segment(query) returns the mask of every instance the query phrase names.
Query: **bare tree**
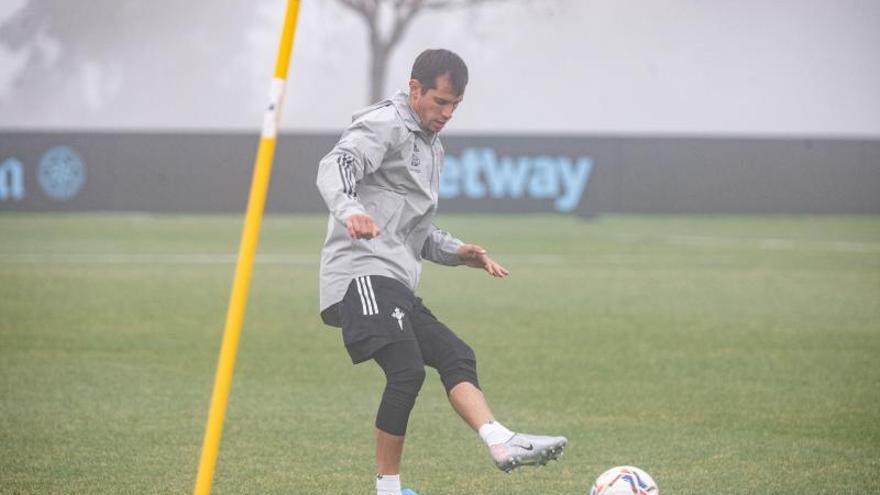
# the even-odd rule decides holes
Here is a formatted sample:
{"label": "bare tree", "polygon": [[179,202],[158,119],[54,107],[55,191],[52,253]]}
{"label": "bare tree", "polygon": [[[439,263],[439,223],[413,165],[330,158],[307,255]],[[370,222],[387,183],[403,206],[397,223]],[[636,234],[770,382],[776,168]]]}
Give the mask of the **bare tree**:
{"label": "bare tree", "polygon": [[415,18],[423,12],[445,10],[468,7],[489,2],[494,0],[337,0],[343,5],[359,15],[367,26],[371,58],[369,70],[370,92],[370,103],[379,100],[384,94],[384,85],[388,62],[394,50]]}

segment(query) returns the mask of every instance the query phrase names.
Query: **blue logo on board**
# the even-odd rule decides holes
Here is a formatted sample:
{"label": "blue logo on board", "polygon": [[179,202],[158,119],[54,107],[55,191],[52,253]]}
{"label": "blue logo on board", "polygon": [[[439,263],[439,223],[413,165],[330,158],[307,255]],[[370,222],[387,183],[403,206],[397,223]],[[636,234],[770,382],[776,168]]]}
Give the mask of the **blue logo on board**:
{"label": "blue logo on board", "polygon": [[25,195],[24,172],[24,167],[21,161],[14,157],[4,160],[0,165],[0,202],[10,201],[20,201],[24,199]]}
{"label": "blue logo on board", "polygon": [[52,199],[59,201],[66,201],[76,196],[83,186],[86,180],[86,171],[85,162],[68,146],[57,146],[48,150],[41,159],[38,165],[37,176],[39,185],[45,194]]}
{"label": "blue logo on board", "polygon": [[440,196],[445,199],[459,197],[474,199],[496,198],[507,199],[550,200],[555,210],[561,212],[572,212],[580,203],[593,167],[593,161],[588,155],[579,157],[542,155],[532,156],[499,156],[494,148],[465,148],[459,157],[446,155],[440,187]]}

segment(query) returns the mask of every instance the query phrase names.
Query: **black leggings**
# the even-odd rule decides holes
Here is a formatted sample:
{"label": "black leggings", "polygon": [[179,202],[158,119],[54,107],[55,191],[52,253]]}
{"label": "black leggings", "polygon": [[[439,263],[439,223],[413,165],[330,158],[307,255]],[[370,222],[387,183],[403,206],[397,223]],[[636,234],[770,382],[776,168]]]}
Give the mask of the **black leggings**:
{"label": "black leggings", "polygon": [[409,416],[426,375],[424,367],[426,364],[437,369],[447,393],[455,386],[463,382],[468,382],[479,388],[476,370],[476,365],[472,350],[450,332],[454,340],[442,338],[444,346],[428,345],[436,342],[438,335],[433,335],[421,340],[408,340],[391,343],[378,350],[372,357],[385,373],[387,382],[376,417],[376,427],[386,433],[402,436],[406,433]]}

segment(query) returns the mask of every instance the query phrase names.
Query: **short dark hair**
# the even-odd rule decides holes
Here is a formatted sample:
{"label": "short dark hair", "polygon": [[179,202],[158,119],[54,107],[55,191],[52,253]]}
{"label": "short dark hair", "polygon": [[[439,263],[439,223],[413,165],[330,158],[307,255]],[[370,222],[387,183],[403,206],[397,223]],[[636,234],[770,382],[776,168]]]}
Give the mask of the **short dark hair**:
{"label": "short dark hair", "polygon": [[411,78],[420,81],[423,95],[427,90],[436,88],[436,79],[440,76],[448,74],[454,92],[457,96],[463,94],[468,81],[468,69],[463,60],[455,53],[445,49],[429,49],[422,52],[415,60],[412,70]]}

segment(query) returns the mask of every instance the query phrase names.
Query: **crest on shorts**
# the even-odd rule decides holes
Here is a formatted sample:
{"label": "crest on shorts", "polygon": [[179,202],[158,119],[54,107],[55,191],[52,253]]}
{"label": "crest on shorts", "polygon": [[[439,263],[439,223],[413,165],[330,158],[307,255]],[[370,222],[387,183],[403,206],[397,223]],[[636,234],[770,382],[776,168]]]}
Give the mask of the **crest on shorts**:
{"label": "crest on shorts", "polygon": [[403,331],[403,326],[402,321],[403,317],[404,319],[405,313],[401,311],[399,307],[395,307],[394,312],[390,315],[393,317],[398,320],[397,321],[401,331]]}

